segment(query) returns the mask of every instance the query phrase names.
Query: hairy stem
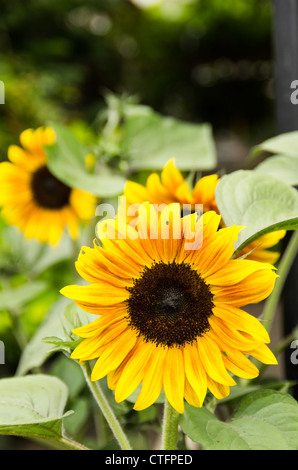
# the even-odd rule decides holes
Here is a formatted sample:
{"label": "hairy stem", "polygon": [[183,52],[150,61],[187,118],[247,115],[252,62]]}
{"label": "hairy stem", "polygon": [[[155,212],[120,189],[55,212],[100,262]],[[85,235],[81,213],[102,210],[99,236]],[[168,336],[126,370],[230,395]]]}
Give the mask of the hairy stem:
{"label": "hairy stem", "polygon": [[122,428],[108,402],[100,386],[98,381],[93,382],[91,379],[91,369],[89,363],[86,362],[81,366],[83,370],[87,383],[92,393],[95,400],[102,412],[120,446],[122,450],[133,450]]}

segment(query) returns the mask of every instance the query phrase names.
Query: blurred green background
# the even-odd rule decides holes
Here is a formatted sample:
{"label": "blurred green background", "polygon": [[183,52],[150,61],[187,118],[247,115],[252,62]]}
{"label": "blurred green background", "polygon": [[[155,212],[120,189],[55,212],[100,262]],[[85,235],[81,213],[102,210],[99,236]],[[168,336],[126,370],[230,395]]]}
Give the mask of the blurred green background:
{"label": "blurred green background", "polygon": [[225,0],[94,0],[29,0],[22,2],[12,0],[2,4],[0,23],[0,78],[6,85],[6,104],[0,108],[0,159],[5,159],[8,144],[15,143],[23,129],[40,125],[49,120],[71,124],[78,135],[88,141],[98,129],[99,118],[106,92],[133,95],[143,104],[149,105],[158,112],[194,122],[209,122],[213,127],[218,146],[219,157],[232,162],[246,155],[248,147],[275,133],[273,101],[274,96],[271,34],[272,24],[271,2],[267,0]]}

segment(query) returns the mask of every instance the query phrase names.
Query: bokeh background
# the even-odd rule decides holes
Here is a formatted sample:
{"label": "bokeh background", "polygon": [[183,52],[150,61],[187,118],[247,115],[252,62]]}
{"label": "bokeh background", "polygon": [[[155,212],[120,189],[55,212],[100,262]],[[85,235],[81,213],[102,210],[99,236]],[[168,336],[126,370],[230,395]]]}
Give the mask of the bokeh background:
{"label": "bokeh background", "polygon": [[143,104],[149,105],[161,113],[196,122],[210,122],[213,127],[220,159],[232,164],[246,156],[248,147],[274,134],[275,130],[272,46],[272,13],[270,0],[225,0],[136,0],[29,0],[25,2],[13,0],[2,5],[0,23],[0,79],[6,84],[6,105],[1,107],[0,122],[0,158],[5,159],[8,145],[17,141],[19,133],[25,128],[38,126],[49,119],[70,124],[82,136],[89,138],[88,132],[97,130],[98,118],[107,92],[133,95]]}

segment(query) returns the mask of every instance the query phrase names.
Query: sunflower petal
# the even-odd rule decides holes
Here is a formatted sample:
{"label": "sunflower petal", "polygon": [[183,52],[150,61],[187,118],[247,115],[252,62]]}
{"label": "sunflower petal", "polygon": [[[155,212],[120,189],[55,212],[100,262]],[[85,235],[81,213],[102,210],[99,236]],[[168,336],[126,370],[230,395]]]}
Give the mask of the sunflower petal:
{"label": "sunflower petal", "polygon": [[183,402],[184,392],[185,374],[184,367],[183,354],[181,349],[177,348],[168,348],[166,356],[164,362],[163,381],[163,385],[165,394],[170,404],[180,413],[184,413],[184,400]]}

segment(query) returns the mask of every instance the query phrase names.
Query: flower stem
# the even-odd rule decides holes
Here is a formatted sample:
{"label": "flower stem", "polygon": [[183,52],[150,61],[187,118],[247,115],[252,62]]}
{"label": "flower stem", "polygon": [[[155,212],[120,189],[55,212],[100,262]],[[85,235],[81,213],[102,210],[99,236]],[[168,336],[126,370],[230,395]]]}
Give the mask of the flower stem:
{"label": "flower stem", "polygon": [[[58,445],[58,448],[66,449],[71,450],[91,450],[82,444],[75,441],[64,436],[63,436],[57,441]],[[59,447],[59,443],[60,445],[62,447]]]}
{"label": "flower stem", "polygon": [[272,323],[280,297],[283,287],[287,278],[288,273],[298,251],[298,230],[293,232],[293,233],[287,247],[281,259],[278,270],[279,277],[276,282],[274,289],[270,296],[267,300],[262,314],[263,324],[267,331],[271,331],[270,330]]}
{"label": "flower stem", "polygon": [[177,446],[178,430],[178,423],[180,415],[170,404],[166,399],[164,407],[163,427],[162,442],[162,450],[176,450]]}
{"label": "flower stem", "polygon": [[85,363],[81,365],[83,370],[87,383],[92,393],[94,398],[106,419],[110,427],[122,450],[133,450],[122,428],[108,402],[100,386],[98,381],[95,382],[91,381],[91,369],[89,363]]}

